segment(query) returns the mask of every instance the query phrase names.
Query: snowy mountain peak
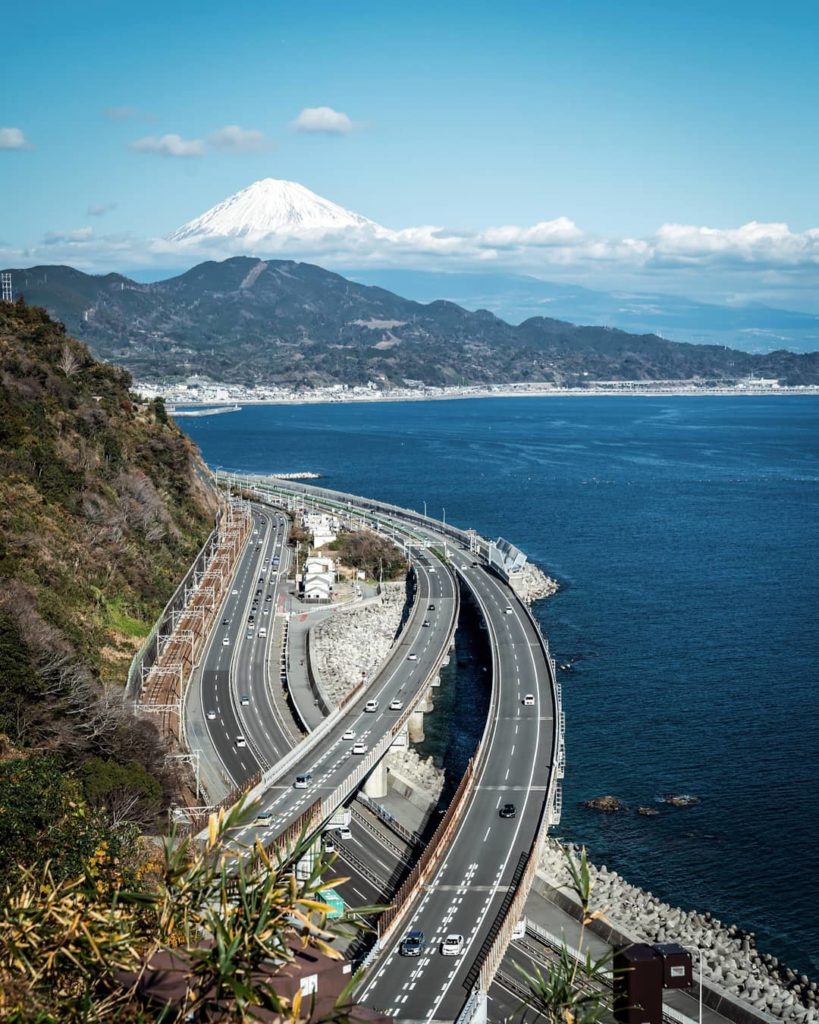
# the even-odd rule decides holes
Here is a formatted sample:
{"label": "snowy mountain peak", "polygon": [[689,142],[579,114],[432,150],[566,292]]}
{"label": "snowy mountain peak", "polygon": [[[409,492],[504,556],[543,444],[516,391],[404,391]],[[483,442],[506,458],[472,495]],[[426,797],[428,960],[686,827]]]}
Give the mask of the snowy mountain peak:
{"label": "snowy mountain peak", "polygon": [[294,236],[363,229],[382,231],[379,225],[318,195],[299,183],[266,177],[251,184],[182,226],[168,236],[170,241],[184,241],[228,238],[263,239],[270,236]]}

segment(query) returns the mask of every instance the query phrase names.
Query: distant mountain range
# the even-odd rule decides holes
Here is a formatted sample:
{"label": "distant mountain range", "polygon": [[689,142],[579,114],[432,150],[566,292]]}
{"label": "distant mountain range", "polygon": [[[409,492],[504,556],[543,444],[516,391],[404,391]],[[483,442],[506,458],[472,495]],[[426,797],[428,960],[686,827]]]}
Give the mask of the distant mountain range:
{"label": "distant mountain range", "polygon": [[530,276],[498,272],[432,272],[412,270],[367,268],[346,270],[346,276],[363,283],[384,287],[421,302],[444,298],[470,308],[486,308],[509,322],[518,323],[530,317],[544,315],[586,325],[609,326],[636,333],[655,333],[667,338],[699,344],[721,344],[746,351],[763,353],[783,349],[799,352],[819,351],[819,315],[776,308],[759,303],[737,306],[710,304],[668,294],[608,292],[541,280]]}
{"label": "distant mountain range", "polygon": [[435,385],[545,381],[573,385],[603,380],[775,377],[789,384],[819,384],[819,354],[780,352],[755,355],[716,345],[692,345],[600,326],[577,326],[555,318],[531,317],[515,327],[483,308],[472,312],[452,302],[438,300],[423,304],[379,287],[361,284],[308,263],[236,257],[220,262],[206,262],[168,280],[143,285],[118,274],[91,276],[65,266],[44,266],[11,271],[14,292],[47,309],[90,345],[96,355],[125,366],[143,380],[181,379],[196,373],[218,381],[308,387],[330,383],[400,385],[413,380]]}

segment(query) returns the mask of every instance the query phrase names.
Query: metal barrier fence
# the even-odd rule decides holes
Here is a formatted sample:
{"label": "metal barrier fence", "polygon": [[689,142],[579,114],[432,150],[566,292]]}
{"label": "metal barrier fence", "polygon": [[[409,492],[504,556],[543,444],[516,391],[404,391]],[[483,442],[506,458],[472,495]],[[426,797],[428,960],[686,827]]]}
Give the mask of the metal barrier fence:
{"label": "metal barrier fence", "polygon": [[184,702],[188,685],[199,654],[206,642],[212,620],[217,613],[237,560],[250,531],[251,516],[245,505],[230,505],[222,514],[217,525],[167,606],[146,643],[132,663],[131,676],[136,691],[133,697],[136,711],[157,716],[163,733],[184,748],[186,744],[184,721]]}

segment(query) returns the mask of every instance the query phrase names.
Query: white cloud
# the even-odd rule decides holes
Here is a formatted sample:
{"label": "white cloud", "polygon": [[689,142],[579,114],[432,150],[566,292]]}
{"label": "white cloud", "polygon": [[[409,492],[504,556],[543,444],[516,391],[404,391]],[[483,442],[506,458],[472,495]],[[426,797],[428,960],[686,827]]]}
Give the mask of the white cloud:
{"label": "white cloud", "polygon": [[355,127],[352,121],[347,114],[326,106],[304,108],[290,125],[294,130],[301,133],[312,133],[345,135],[350,133]]}
{"label": "white cloud", "polygon": [[554,220],[539,222],[529,227],[508,226],[487,229],[478,236],[482,243],[489,246],[502,248],[523,247],[557,246],[580,241],[585,236],[573,221],[565,217],[560,217]]}
{"label": "white cloud", "polygon": [[203,141],[199,139],[186,140],[177,134],[171,133],[160,136],[148,136],[130,143],[129,149],[139,152],[148,153],[177,158],[186,158],[202,156],[205,151],[205,146]]}
{"label": "white cloud", "polygon": [[209,134],[207,141],[213,148],[243,152],[257,152],[267,148],[269,144],[263,132],[256,130],[246,130],[237,125],[227,125]]}
{"label": "white cloud", "polygon": [[101,217],[114,210],[117,205],[115,202],[105,202],[107,203],[92,204],[87,207],[87,216]]}
{"label": "white cloud", "polygon": [[4,127],[0,129],[0,149],[5,150],[13,150],[28,149],[32,148],[31,144],[26,140],[24,133],[21,129],[14,127]]}

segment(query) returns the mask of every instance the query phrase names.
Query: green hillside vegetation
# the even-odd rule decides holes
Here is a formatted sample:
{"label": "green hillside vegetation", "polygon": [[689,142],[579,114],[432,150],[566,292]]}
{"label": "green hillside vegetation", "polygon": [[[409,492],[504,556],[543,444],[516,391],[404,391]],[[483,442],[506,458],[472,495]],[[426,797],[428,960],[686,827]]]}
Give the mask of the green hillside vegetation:
{"label": "green hillside vegetation", "polygon": [[56,877],[68,876],[103,839],[110,846],[129,841],[129,828],[152,823],[173,792],[175,781],[165,768],[165,747],[152,723],[134,717],[121,698],[130,660],[212,527],[216,498],[198,451],[167,416],[162,402],[144,402],[131,393],[129,373],[98,361],[42,309],[0,302],[0,881],[13,875],[19,862],[32,864],[52,857]]}

